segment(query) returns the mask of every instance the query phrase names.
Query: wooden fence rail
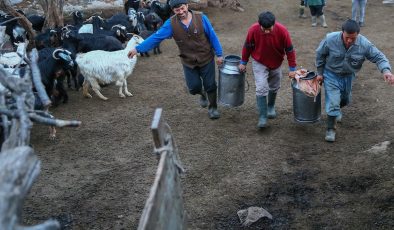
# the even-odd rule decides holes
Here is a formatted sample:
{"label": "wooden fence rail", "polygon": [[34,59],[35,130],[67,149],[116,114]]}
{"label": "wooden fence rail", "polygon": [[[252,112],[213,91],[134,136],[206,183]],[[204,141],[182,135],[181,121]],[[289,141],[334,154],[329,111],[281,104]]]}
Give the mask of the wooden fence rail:
{"label": "wooden fence rail", "polygon": [[138,230],[179,230],[186,229],[186,217],[183,204],[182,190],[181,186],[180,175],[184,170],[180,162],[176,145],[169,126],[164,120],[162,116],[162,109],[158,108],[155,112],[151,127],[155,149],[155,153],[157,153],[159,157],[159,162],[154,182],[151,188],[149,196],[147,200],[139,223]]}

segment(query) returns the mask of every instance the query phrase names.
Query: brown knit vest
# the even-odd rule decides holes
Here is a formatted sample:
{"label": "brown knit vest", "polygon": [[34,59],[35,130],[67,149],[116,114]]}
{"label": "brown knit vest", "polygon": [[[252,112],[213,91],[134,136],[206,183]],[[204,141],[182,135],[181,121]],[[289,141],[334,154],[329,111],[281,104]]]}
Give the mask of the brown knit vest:
{"label": "brown knit vest", "polygon": [[201,67],[209,63],[213,59],[214,55],[210,42],[206,36],[204,31],[202,19],[202,12],[197,12],[191,11],[192,15],[192,19],[188,29],[186,31],[177,16],[175,15],[171,17],[171,24],[173,32],[173,37],[175,41],[178,46],[182,63],[183,64],[191,68],[197,67]]}

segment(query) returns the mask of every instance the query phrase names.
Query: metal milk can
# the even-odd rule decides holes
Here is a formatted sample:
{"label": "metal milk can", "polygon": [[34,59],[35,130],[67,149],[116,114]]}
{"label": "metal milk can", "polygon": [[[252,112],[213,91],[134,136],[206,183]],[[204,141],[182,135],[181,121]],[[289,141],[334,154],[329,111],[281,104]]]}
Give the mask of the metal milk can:
{"label": "metal milk can", "polygon": [[224,57],[223,64],[219,70],[218,93],[218,100],[220,104],[227,106],[234,107],[242,105],[244,101],[245,93],[245,73],[241,73],[238,68],[241,58],[235,55],[229,55]]}
{"label": "metal milk can", "polygon": [[[321,117],[321,92],[315,97],[308,96],[298,88],[298,82],[293,78],[291,84],[293,92],[293,107],[294,117],[297,122],[304,123],[313,123],[319,121]],[[304,78],[304,80],[308,80],[313,79],[317,75],[313,72],[311,72]],[[303,77],[299,80],[302,81]]]}

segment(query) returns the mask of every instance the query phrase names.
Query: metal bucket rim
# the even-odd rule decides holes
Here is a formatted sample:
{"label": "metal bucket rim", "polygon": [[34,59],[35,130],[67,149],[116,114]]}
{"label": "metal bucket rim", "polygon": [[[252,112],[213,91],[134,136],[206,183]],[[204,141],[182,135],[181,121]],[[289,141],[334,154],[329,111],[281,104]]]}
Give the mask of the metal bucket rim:
{"label": "metal bucket rim", "polygon": [[317,74],[313,71],[309,72],[304,78],[300,78],[300,80],[309,80],[313,79],[317,77]]}
{"label": "metal bucket rim", "polygon": [[224,62],[235,63],[239,63],[241,61],[241,57],[237,55],[230,54],[230,55],[225,56],[224,58]]}

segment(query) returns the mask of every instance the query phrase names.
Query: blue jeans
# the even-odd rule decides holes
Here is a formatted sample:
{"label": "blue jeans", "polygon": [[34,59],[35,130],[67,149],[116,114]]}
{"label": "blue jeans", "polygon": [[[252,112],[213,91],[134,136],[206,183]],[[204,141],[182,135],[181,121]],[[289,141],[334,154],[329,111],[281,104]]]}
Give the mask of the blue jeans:
{"label": "blue jeans", "polygon": [[217,85],[215,79],[215,63],[213,58],[209,63],[204,66],[200,67],[191,68],[187,66],[183,65],[183,67],[187,88],[188,86],[189,93],[193,95],[200,94],[202,91],[202,87],[203,85],[205,91],[208,93],[216,91],[217,87]]}
{"label": "blue jeans", "polygon": [[339,76],[329,70],[325,69],[323,74],[324,78],[325,100],[325,108],[327,115],[332,116],[339,116],[341,113],[340,108],[349,104],[351,100],[352,83],[355,76],[354,74],[343,76]]}
{"label": "blue jeans", "polygon": [[[367,0],[352,0],[352,20],[360,22],[364,22],[365,12],[365,11]],[[358,15],[358,20],[356,20],[357,18]]]}

